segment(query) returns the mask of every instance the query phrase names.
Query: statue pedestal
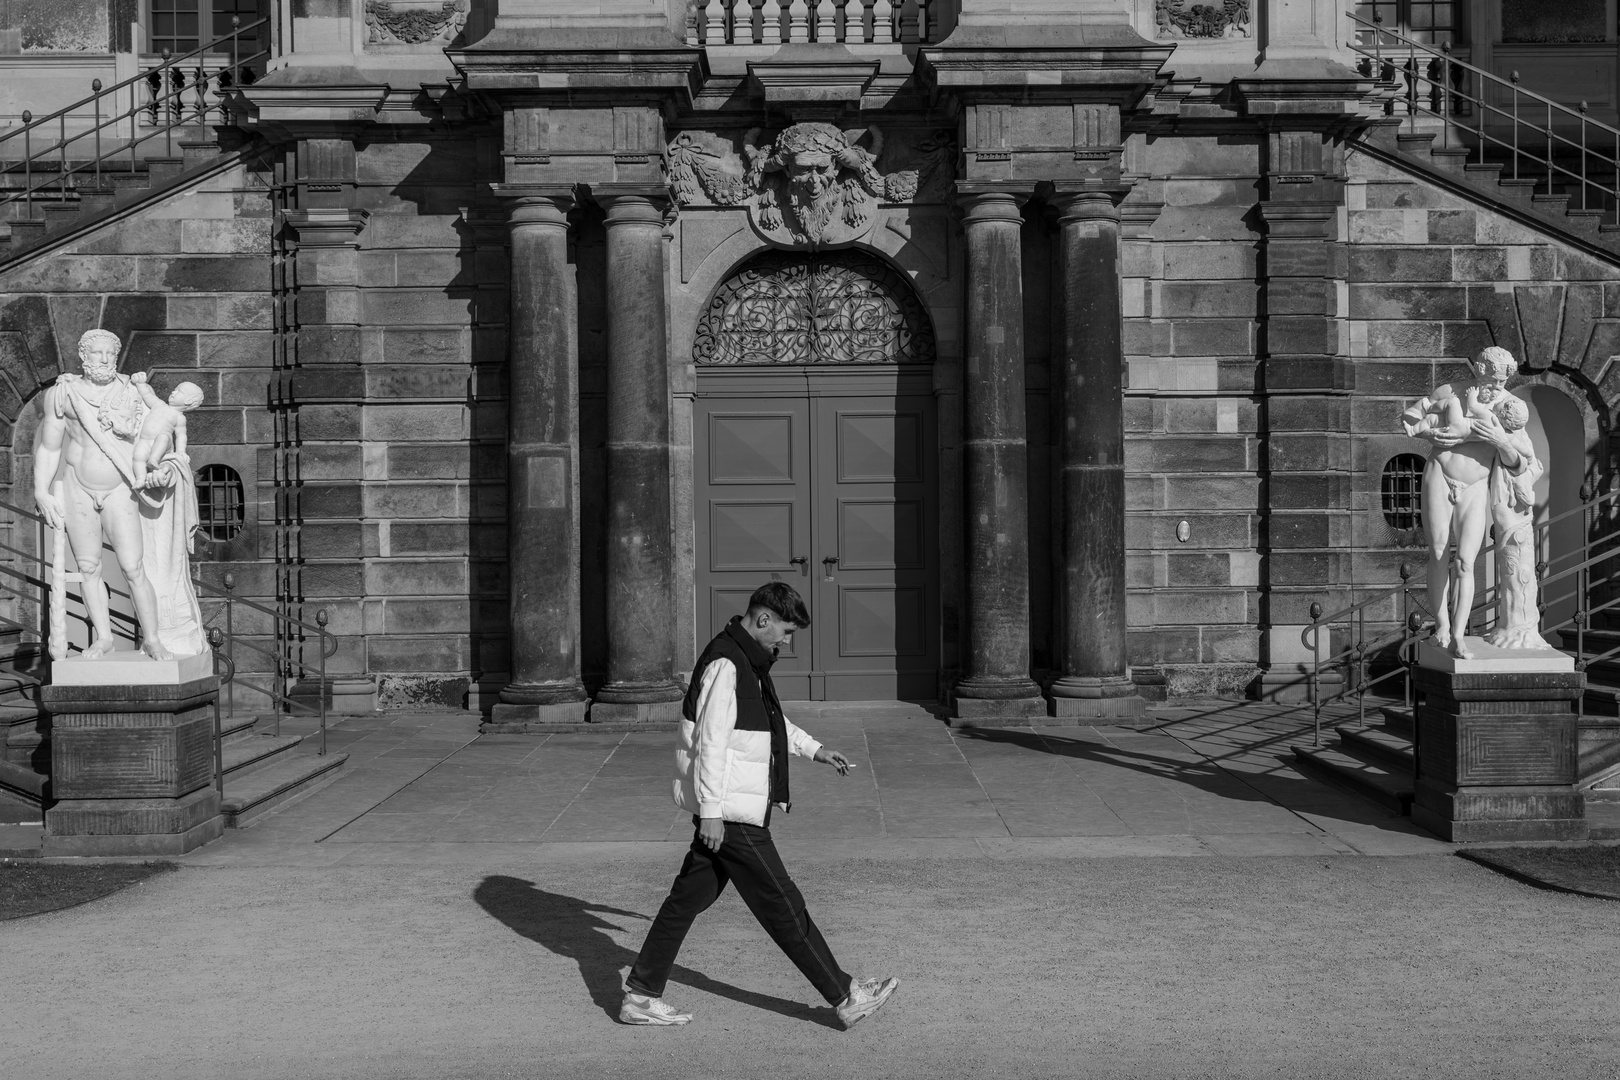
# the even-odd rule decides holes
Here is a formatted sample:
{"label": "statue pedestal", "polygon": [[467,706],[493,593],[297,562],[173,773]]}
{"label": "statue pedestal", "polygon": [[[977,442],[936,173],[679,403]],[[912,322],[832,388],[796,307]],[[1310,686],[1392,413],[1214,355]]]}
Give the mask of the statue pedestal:
{"label": "statue pedestal", "polygon": [[45,814],[44,856],[179,855],[219,837],[224,829],[219,793],[214,785],[214,725],[212,705],[219,691],[218,678],[211,674],[179,683],[126,685],[87,684],[65,685],[55,682],[41,688],[43,706],[52,715],[52,791],[58,801]]}
{"label": "statue pedestal", "polygon": [[1578,733],[1573,704],[1585,691],[1585,679],[1568,655],[1555,651],[1494,649],[1475,637],[1467,639],[1475,659],[1460,661],[1426,643],[1420,644],[1412,674],[1417,701],[1414,718],[1417,771],[1412,814],[1413,822],[1451,842],[1583,840],[1588,836],[1583,796],[1575,789]]}

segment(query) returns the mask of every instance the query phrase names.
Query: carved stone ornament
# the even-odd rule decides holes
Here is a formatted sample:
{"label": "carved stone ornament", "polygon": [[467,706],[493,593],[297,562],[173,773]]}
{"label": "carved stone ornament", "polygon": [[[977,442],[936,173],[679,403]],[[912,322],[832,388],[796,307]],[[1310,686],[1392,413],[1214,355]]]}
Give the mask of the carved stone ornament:
{"label": "carved stone ornament", "polygon": [[931,321],[907,278],[881,259],[858,249],[806,254],[768,251],[752,260],[720,287],[700,322],[694,345],[694,361],[699,365],[867,364],[932,363],[935,346]]}
{"label": "carved stone ornament", "polygon": [[444,0],[439,7],[398,7],[388,0],[366,0],[364,13],[369,44],[423,44],[431,42],[450,42],[461,32],[470,11],[470,0]]}
{"label": "carved stone ornament", "polygon": [[1208,39],[1250,36],[1251,0],[1213,0],[1207,3],[1188,3],[1188,0],[1155,0],[1155,18],[1158,38],[1163,39]]}
{"label": "carved stone ornament", "polygon": [[858,240],[872,228],[877,202],[912,203],[950,179],[955,147],[946,139],[926,139],[917,145],[917,162],[909,168],[882,175],[876,165],[883,148],[883,137],[876,127],[850,134],[826,123],[802,123],[787,128],[761,144],[761,129],[750,130],[744,138],[745,170],[740,177],[725,168],[720,155],[705,149],[693,133],[682,133],[670,147],[668,158],[671,183],[678,201],[687,206],[704,197],[721,206],[747,205],[755,228],[768,240],[784,247],[835,247]]}

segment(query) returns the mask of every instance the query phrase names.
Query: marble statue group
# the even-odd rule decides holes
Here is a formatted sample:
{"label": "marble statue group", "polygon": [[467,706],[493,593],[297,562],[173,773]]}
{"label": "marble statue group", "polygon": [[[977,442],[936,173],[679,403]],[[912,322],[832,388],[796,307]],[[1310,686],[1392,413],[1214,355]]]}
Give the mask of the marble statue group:
{"label": "marble statue group", "polygon": [[67,658],[65,611],[67,548],[82,580],[83,601],[92,629],[92,640],[79,658],[91,660],[113,653],[115,645],[102,567],[103,545],[111,548],[128,582],[140,629],[142,653],[159,661],[201,654],[208,648],[188,566],[192,539],[198,523],[197,496],[187,450],[185,412],[202,403],[202,391],[192,383],[180,383],[163,402],[151,388],[144,373],[118,373],[119,338],[105,330],[90,330],[78,343],[82,374],[64,373],[45,393],[34,448],[34,498],[54,537],[50,654],[58,661]]}
{"label": "marble statue group", "polygon": [[1509,351],[1495,346],[1482,350],[1472,365],[1472,380],[1441,385],[1402,414],[1405,433],[1433,444],[1423,475],[1421,507],[1428,540],[1427,583],[1429,605],[1437,621],[1432,642],[1462,660],[1474,656],[1464,634],[1474,601],[1474,566],[1493,525],[1496,529],[1498,607],[1494,628],[1484,641],[1497,648],[1551,650],[1540,634],[1537,601],[1534,484],[1544,471],[1526,429],[1529,413],[1526,402],[1506,391],[1506,382],[1518,367]]}

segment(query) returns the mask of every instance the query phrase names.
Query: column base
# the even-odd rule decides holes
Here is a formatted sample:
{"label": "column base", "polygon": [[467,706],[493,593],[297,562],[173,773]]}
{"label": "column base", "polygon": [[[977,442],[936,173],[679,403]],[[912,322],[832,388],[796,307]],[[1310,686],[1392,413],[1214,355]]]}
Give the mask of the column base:
{"label": "column base", "polygon": [[490,719],[480,729],[487,733],[520,733],[532,731],[553,732],[585,729],[590,703],[585,700],[547,704],[522,704],[506,702],[504,692],[501,699],[491,710]]}
{"label": "column base", "polygon": [[221,837],[225,826],[220,810],[220,794],[210,786],[177,799],[159,798],[137,799],[63,799],[46,812],[42,852],[45,857],[70,856],[131,856],[180,855]]}
{"label": "column base", "polygon": [[641,726],[650,724],[672,726],[683,718],[683,701],[673,700],[646,702],[625,702],[605,701],[600,698],[590,706],[589,720],[591,727],[598,730],[602,724],[621,723]]}
{"label": "column base", "polygon": [[609,682],[596,693],[595,702],[597,707],[603,704],[656,704],[683,701],[686,689],[673,679],[648,682],[631,681]]}
{"label": "column base", "polygon": [[976,698],[954,696],[948,724],[953,728],[1026,726],[1035,720],[1046,716],[1046,703],[1036,687],[1036,697]]}
{"label": "column base", "polygon": [[573,705],[587,702],[588,696],[582,683],[576,680],[539,683],[510,683],[499,692],[498,700],[500,705],[528,706],[533,705]]}
{"label": "column base", "polygon": [[1107,677],[1068,677],[1057,679],[1050,688],[1049,716],[1071,718],[1123,719],[1140,718],[1146,716],[1146,704],[1136,693],[1135,685],[1127,676]]}

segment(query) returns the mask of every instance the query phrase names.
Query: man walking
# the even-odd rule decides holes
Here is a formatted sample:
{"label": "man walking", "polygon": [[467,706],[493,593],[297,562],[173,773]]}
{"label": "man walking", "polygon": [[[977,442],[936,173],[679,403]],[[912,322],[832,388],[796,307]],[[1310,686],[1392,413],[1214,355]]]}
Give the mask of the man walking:
{"label": "man walking", "polygon": [[897,979],[854,980],[839,967],[780,859],[768,829],[773,806],[789,811],[788,754],[831,764],[844,776],[853,766],[839,751],[830,751],[785,718],[769,673],[780,647],[811,621],[801,596],[788,584],[773,581],[752,593],[746,615],[734,617],[699,656],[685,696],[674,785],[675,803],[693,814],[697,833],[669,894],[656,917],[629,976],[619,1019],[629,1025],[682,1025],[693,1019],[660,1000],[678,952],[695,917],[714,903],[729,881],[776,943],[826,999],[847,1028],[879,1009],[899,984]]}

